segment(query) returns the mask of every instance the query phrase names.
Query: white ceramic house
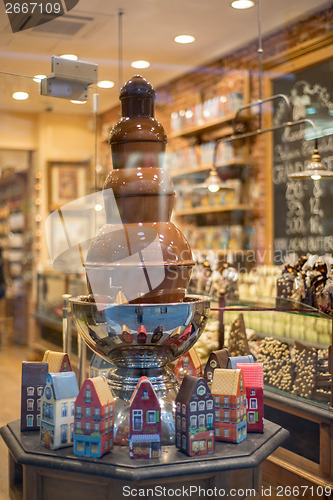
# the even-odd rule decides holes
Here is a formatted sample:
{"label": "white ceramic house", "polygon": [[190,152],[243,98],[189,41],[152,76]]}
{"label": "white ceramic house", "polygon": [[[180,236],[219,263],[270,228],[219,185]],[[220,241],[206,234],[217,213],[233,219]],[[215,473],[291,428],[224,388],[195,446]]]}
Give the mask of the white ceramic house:
{"label": "white ceramic house", "polygon": [[41,444],[47,448],[54,449],[73,445],[74,423],[74,404],[79,391],[76,379],[75,373],[71,371],[69,372],[49,373],[46,378],[44,391],[41,400],[41,421],[40,426]]}

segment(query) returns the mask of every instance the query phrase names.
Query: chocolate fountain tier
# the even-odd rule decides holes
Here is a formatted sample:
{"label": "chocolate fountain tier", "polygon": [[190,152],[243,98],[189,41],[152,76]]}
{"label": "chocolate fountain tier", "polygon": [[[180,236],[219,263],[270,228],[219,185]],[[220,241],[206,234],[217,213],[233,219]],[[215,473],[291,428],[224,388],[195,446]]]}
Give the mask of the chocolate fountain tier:
{"label": "chocolate fountain tier", "polygon": [[113,203],[115,199],[119,213],[115,214],[116,220],[120,214],[123,223],[156,222],[168,221],[170,219],[175,195],[173,185],[171,179],[165,171],[157,167],[143,168],[137,168],[115,169],[110,172],[105,182],[103,194],[107,221],[110,224],[114,222]]}
{"label": "chocolate fountain tier", "polygon": [[89,250],[85,266],[88,278],[89,290],[94,295],[96,302],[114,302],[120,289],[130,303],[138,303],[181,302],[185,295],[194,263],[189,245],[181,231],[172,222],[157,222],[153,223],[123,224],[125,225],[108,224],[103,227],[94,240]]}

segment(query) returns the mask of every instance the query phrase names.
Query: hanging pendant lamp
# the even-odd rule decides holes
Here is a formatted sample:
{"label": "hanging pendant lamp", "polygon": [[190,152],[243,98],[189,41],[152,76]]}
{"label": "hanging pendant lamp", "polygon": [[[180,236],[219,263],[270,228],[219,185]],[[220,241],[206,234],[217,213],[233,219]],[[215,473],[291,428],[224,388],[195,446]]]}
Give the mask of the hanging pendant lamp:
{"label": "hanging pendant lamp", "polygon": [[288,178],[298,180],[306,179],[319,180],[322,178],[333,178],[333,171],[328,170],[326,166],[321,162],[321,158],[318,151],[318,141],[316,138],[315,146],[311,160],[311,162],[304,171],[296,172],[288,175]]}

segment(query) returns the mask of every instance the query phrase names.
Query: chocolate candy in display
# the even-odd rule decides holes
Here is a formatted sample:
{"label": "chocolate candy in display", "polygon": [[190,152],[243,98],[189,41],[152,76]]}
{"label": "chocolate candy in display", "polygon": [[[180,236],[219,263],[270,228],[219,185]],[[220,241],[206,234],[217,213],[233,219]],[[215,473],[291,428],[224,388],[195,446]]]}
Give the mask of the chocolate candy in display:
{"label": "chocolate candy in display", "polygon": [[258,350],[258,355],[257,362],[263,363],[263,371],[264,383],[286,392],[290,392],[292,388],[294,366],[291,359],[289,345],[271,337],[265,337],[262,341]]}
{"label": "chocolate candy in display", "polygon": [[324,287],[321,288],[317,293],[317,303],[319,308],[324,312],[328,314],[333,315],[333,268],[331,268],[331,271],[329,276]]}
{"label": "chocolate candy in display", "polygon": [[277,278],[277,292],[276,307],[290,307],[290,300],[291,300],[294,288],[294,284],[296,276],[296,272],[294,268],[289,265],[285,265],[281,275]]}
{"label": "chocolate candy in display", "polygon": [[309,399],[311,398],[316,385],[317,367],[317,350],[314,348],[308,347],[298,342],[295,342],[294,356],[295,358],[295,369],[296,375],[291,393]]}
{"label": "chocolate candy in display", "polygon": [[96,302],[113,303],[121,290],[129,303],[161,303],[182,302],[187,288],[194,263],[189,245],[182,233],[170,220],[175,194],[171,180],[161,167],[163,160],[167,138],[162,126],[154,117],[154,105],[155,93],[151,85],[140,76],[134,76],[121,90],[120,97],[122,108],[122,117],[111,130],[110,142],[112,154],[113,168],[105,181],[104,190],[104,199],[107,222],[100,231],[92,243],[87,256],[86,267],[89,291],[94,295]]}

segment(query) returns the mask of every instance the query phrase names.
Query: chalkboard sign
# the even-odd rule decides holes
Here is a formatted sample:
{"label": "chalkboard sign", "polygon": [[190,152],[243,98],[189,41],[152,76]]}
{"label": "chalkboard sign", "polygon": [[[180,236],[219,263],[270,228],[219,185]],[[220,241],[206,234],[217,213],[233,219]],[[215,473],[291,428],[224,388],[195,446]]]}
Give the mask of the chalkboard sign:
{"label": "chalkboard sign", "polygon": [[[292,121],[309,119],[315,124],[316,128],[304,123],[299,125],[280,129],[274,132],[273,148],[274,238],[274,264],[281,264],[285,256],[291,251],[300,255],[309,253],[320,255],[333,252],[333,179],[319,180],[288,180],[288,173],[304,170],[310,162],[315,143],[314,138],[318,136],[318,146],[322,161],[329,170],[333,170],[333,61],[328,61],[307,69],[280,77],[273,82],[273,94],[285,94],[291,102]],[[280,125],[288,120],[288,111],[285,100],[277,100],[273,125]]]}

